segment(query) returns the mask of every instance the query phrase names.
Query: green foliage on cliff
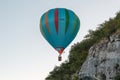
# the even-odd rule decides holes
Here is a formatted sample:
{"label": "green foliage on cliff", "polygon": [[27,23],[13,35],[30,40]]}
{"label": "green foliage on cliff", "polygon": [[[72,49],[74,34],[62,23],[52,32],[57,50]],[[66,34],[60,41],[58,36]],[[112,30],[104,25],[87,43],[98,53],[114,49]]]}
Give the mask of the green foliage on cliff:
{"label": "green foliage on cliff", "polygon": [[93,45],[100,41],[101,39],[106,38],[107,38],[112,34],[116,32],[120,32],[120,13],[119,11],[116,15],[116,17],[112,18],[111,18],[107,21],[103,22],[105,23],[100,24],[98,28],[94,31],[93,30],[89,30],[89,35],[88,33],[85,37],[85,39],[78,43],[74,44],[71,48],[69,56],[67,61],[66,61],[59,66],[56,66],[53,71],[51,71],[46,79],[47,80],[78,80],[77,74],[81,67],[84,62],[85,61],[88,54],[88,51],[92,45]]}
{"label": "green foliage on cliff", "polygon": [[120,80],[120,73],[116,74],[116,75],[114,79],[116,80]]}

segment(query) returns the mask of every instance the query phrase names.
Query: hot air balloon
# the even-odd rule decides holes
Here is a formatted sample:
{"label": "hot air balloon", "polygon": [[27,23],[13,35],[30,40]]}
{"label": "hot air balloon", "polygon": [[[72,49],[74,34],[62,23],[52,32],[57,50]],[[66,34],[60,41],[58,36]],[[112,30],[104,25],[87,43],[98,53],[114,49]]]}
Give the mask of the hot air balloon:
{"label": "hot air balloon", "polygon": [[75,37],[77,34],[79,30],[80,25],[80,21],[77,15],[72,11],[68,9],[62,8],[54,8],[56,9],[51,9],[46,12],[41,16],[40,23],[40,30],[43,36],[54,49],[58,51],[59,54],[58,59],[60,62],[61,60],[61,55],[66,47],[68,46]]}

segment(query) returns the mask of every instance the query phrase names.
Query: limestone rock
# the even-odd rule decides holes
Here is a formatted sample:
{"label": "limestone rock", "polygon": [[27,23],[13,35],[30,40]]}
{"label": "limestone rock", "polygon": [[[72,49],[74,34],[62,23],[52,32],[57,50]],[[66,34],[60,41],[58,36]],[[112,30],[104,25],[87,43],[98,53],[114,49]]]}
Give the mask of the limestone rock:
{"label": "limestone rock", "polygon": [[82,66],[80,71],[79,72],[79,80],[116,80],[113,78],[117,75],[116,74],[120,73],[120,34],[113,34],[113,35],[108,38],[110,39],[104,39],[102,40],[98,43],[94,45],[89,49],[89,53],[87,58],[83,65]]}

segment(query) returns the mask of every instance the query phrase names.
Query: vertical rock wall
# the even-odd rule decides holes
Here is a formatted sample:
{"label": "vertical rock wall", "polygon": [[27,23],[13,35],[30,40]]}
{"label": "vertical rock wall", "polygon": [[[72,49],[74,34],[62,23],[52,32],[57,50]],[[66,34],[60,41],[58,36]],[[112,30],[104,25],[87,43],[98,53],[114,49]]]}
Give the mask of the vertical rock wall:
{"label": "vertical rock wall", "polygon": [[104,39],[102,40],[98,43],[93,46],[89,49],[89,53],[87,58],[83,65],[82,66],[81,70],[79,72],[79,79],[82,80],[115,80],[114,77],[118,74],[120,73],[120,34],[118,34],[116,33],[109,37],[109,39]]}

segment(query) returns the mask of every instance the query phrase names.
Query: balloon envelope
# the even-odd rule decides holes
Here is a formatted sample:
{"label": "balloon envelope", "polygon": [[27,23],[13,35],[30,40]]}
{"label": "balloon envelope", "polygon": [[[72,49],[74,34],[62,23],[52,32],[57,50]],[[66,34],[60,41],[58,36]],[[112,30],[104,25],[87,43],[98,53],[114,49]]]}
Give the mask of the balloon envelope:
{"label": "balloon envelope", "polygon": [[51,46],[59,52],[59,54],[62,54],[63,50],[68,46],[75,37],[79,30],[80,25],[80,21],[78,17],[73,11],[63,8],[54,8],[56,9],[51,9],[43,14],[40,20],[40,30],[45,39],[49,42]]}

